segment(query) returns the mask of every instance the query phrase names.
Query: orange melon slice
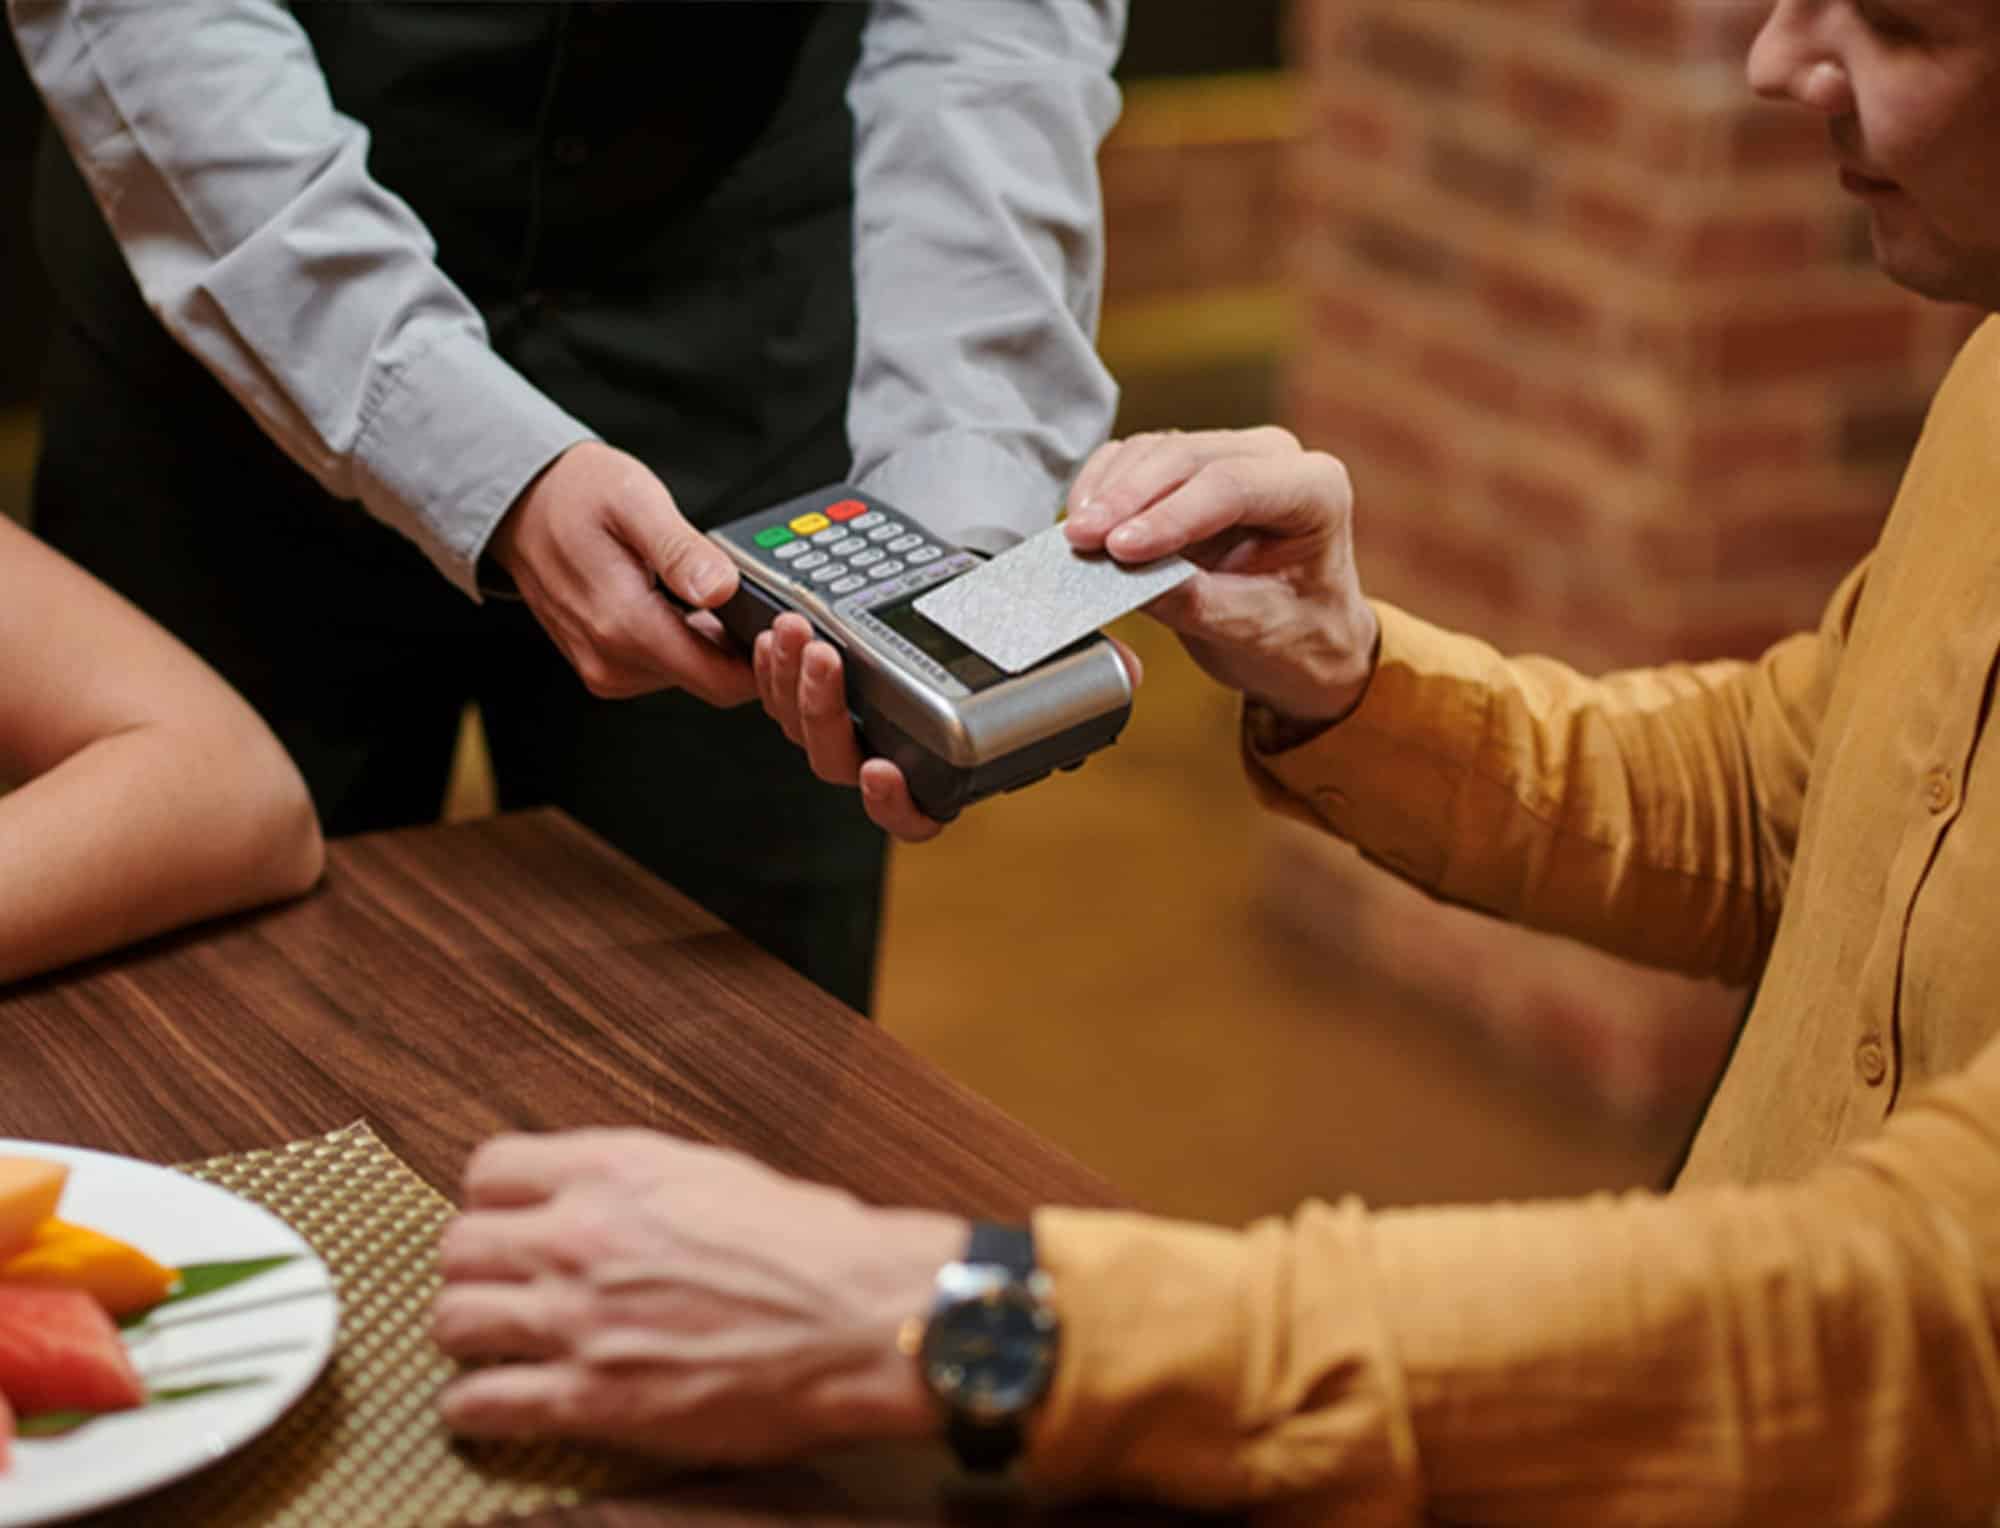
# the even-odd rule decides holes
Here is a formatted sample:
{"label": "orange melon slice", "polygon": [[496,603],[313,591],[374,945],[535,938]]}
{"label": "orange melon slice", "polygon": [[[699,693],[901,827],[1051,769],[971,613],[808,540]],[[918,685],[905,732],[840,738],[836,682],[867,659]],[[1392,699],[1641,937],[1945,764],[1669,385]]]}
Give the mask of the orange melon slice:
{"label": "orange melon slice", "polygon": [[65,1165],[37,1158],[0,1157],[0,1259],[10,1258],[32,1240],[40,1223],[54,1214],[69,1172]]}
{"label": "orange melon slice", "polygon": [[94,1296],[112,1317],[122,1317],[161,1302],[179,1281],[178,1272],[153,1260],[137,1248],[95,1230],[51,1217],[41,1223],[27,1247],[0,1263],[0,1283],[77,1289]]}

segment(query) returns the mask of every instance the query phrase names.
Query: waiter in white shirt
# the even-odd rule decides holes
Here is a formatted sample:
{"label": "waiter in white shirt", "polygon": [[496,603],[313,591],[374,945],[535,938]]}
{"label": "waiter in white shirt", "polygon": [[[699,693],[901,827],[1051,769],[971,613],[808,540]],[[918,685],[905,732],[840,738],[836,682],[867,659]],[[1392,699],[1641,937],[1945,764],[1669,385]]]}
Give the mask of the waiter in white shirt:
{"label": "waiter in white shirt", "polygon": [[695,529],[847,477],[963,543],[993,551],[1052,520],[1064,483],[1109,427],[1116,391],[1091,349],[1102,261],[1094,152],[1114,116],[1124,0],[1022,0],[1008,4],[281,4],[276,0],[8,0],[16,37],[56,126],[41,159],[35,221],[57,308],[34,506],[39,531],[178,633],[251,698],[298,760],[331,833],[434,818],[464,702],[481,704],[504,807],[557,803],[853,1005],[868,1005],[884,847],[849,794],[822,783],[754,706],[749,669],[657,594],[655,577],[697,606],[727,597],[734,574]]}

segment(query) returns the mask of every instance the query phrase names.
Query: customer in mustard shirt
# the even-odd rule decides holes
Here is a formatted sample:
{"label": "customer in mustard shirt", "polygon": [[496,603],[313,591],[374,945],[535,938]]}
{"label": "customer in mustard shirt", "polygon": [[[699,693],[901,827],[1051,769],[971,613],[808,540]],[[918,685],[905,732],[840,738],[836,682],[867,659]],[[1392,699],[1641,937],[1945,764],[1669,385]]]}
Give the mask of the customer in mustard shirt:
{"label": "customer in mustard shirt", "polygon": [[[1245,758],[1262,792],[1438,895],[1676,969],[1762,983],[1676,1192],[1531,1206],[1385,1212],[1316,1204],[1238,1235],[1129,1215],[1043,1210],[1026,1232],[862,1205],[725,1154],[647,1134],[509,1138],[483,1148],[468,1170],[469,1213],[447,1233],[437,1335],[452,1353],[513,1359],[466,1375],[445,1396],[447,1418],[470,1433],[572,1433],[715,1459],[759,1458],[845,1438],[946,1432],[970,1464],[1022,1463],[1037,1480],[1352,1524],[1989,1524],[2000,1501],[2000,775],[2000,729],[1989,720],[2000,659],[2000,319],[1971,340],[1941,391],[1877,549],[1837,590],[1820,625],[1757,659],[1585,678],[1547,659],[1514,660],[1361,595],[1343,469],[1277,431],[1144,437],[1100,451],[1075,488],[1072,541],[1134,562],[1185,549],[1206,571],[1152,607],[1214,676],[1246,693]],[[1779,0],[1751,56],[1753,82],[1826,117],[1845,184],[1868,206],[1881,265],[1919,292],[2000,309],[2000,7],[1991,0]],[[764,654],[766,701],[830,773],[859,765],[820,709],[831,655],[791,641]],[[885,764],[857,772],[885,826],[925,834]]]}

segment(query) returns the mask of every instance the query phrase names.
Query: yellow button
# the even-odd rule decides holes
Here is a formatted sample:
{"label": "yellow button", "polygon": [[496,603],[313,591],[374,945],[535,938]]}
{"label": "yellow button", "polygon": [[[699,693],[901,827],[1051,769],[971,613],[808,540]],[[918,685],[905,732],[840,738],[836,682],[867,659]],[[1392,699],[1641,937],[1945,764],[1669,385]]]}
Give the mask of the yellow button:
{"label": "yellow button", "polygon": [[1857,1073],[1866,1085],[1875,1086],[1883,1082],[1887,1075],[1888,1067],[1887,1055],[1879,1040],[1871,1036],[1862,1040],[1856,1051],[1856,1065]]}
{"label": "yellow button", "polygon": [[1953,804],[1954,792],[1951,771],[1945,766],[1934,766],[1925,776],[1924,793],[1926,804],[1933,813],[1943,813]]}
{"label": "yellow button", "polygon": [[808,535],[828,527],[832,523],[826,515],[817,512],[801,515],[788,522],[790,529],[800,535]]}

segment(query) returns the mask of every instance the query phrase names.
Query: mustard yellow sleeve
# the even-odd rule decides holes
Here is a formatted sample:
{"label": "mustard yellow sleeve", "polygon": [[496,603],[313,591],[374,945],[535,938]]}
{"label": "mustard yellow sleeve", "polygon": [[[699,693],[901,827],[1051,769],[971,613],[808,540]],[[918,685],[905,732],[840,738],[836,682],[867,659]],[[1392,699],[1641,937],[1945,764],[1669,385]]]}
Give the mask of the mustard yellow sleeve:
{"label": "mustard yellow sleeve", "polygon": [[1364,854],[1434,895],[1660,966],[1742,983],[1752,977],[1767,950],[1789,876],[1812,752],[1867,565],[1842,583],[1819,630],[1789,638],[1755,662],[1728,661],[1627,671],[1593,679],[1546,658],[1508,659],[1475,639],[1441,631],[1388,604],[1377,603],[1382,633],[1378,666],[1360,706],[1338,725],[1297,747],[1264,752],[1252,716],[1243,737],[1246,768],[1265,801],[1355,844]]}
{"label": "mustard yellow sleeve", "polygon": [[1731,1525],[1990,1524],[2000,1492],[2000,1041],[1969,1070],[1910,1105],[1879,1135],[1793,1185],[1515,1207],[1382,1213],[1316,1205],[1238,1236],[1121,1215],[1045,1210],[1035,1227],[1064,1321],[1064,1357],[1031,1443],[1030,1466],[1044,1482],[1208,1505],[1267,1503],[1274,1516],[1331,1522],[1577,1525]]}

